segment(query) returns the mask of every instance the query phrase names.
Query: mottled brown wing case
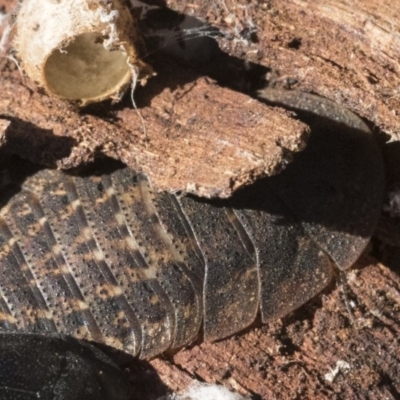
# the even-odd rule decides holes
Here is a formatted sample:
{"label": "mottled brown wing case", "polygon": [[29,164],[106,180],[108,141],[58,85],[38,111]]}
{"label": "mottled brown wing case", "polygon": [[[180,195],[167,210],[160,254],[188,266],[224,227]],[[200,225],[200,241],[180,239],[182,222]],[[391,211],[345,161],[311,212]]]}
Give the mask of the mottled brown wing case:
{"label": "mottled brown wing case", "polygon": [[377,148],[370,135],[357,126],[352,128],[328,118],[311,118],[312,135],[308,146],[280,175],[260,181],[236,194],[231,200],[210,202],[153,191],[146,177],[108,160],[75,174],[41,169],[16,159],[2,170],[2,187],[0,229],[0,330],[49,333],[58,332],[105,343],[142,357],[151,357],[170,348],[178,348],[195,340],[202,326],[205,340],[221,339],[243,329],[253,322],[259,311],[264,322],[283,316],[308,300],[324,288],[332,278],[332,264],[344,270],[353,263],[366,246],[378,218],[383,187],[382,162]]}

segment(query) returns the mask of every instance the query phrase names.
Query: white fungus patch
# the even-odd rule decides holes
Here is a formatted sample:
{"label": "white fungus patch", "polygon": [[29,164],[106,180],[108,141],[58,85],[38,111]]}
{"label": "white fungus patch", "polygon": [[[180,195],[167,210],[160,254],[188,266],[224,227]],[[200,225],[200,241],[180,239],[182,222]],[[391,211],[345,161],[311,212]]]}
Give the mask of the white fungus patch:
{"label": "white fungus patch", "polygon": [[389,203],[383,206],[384,211],[389,213],[391,217],[396,218],[400,217],[400,188],[396,188],[396,189],[389,192]]}
{"label": "white fungus patch", "polygon": [[229,391],[226,387],[219,385],[215,385],[203,383],[195,382],[182,394],[178,395],[172,395],[169,400],[246,400],[247,398],[240,395],[240,394]]}
{"label": "white fungus patch", "polygon": [[331,371],[324,375],[325,380],[330,383],[333,383],[339,374],[344,375],[348,374],[349,373],[351,369],[350,364],[343,360],[338,360],[334,369],[330,369],[330,370]]}

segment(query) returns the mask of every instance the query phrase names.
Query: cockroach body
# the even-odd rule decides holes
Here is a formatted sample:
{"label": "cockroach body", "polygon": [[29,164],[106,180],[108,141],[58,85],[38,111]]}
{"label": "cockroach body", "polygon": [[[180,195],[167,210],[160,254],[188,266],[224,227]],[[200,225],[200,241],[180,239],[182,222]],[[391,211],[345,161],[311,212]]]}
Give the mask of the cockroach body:
{"label": "cockroach body", "polygon": [[[384,179],[380,153],[368,129],[358,117],[326,99],[320,112],[321,99],[308,94],[307,114],[312,133],[306,150],[296,155],[284,171],[237,192],[231,199],[207,201],[189,196],[154,192],[146,177],[109,160],[71,174],[48,169],[40,169],[17,159],[3,169],[2,209],[0,215],[0,331],[6,332],[40,333],[44,335],[62,334],[106,344],[144,358],[152,357],[169,349],[185,346],[197,338],[201,329],[205,340],[217,340],[239,332],[251,324],[260,312],[263,323],[285,316],[324,289],[332,279],[335,266],[342,270],[349,268],[364,250],[375,227],[380,211]],[[302,98],[290,104],[295,108],[306,101]]]}
{"label": "cockroach body", "polygon": [[[118,366],[89,341],[105,344],[141,358],[151,358],[169,349],[178,349],[193,342],[202,333],[204,340],[218,340],[239,332],[252,324],[259,313],[263,323],[285,316],[325,289],[335,274],[335,269],[346,270],[355,262],[367,245],[376,225],[380,213],[384,187],[383,165],[380,153],[369,129],[359,117],[332,101],[308,94],[268,89],[256,94],[257,99],[294,109],[312,129],[306,150],[293,156],[287,151],[288,167],[278,175],[260,180],[236,193],[229,200],[206,200],[179,194],[155,193],[147,177],[111,160],[101,161],[72,173],[45,169],[12,157],[0,169],[0,397],[6,400],[76,400],[81,399],[126,400],[131,398],[130,387]],[[44,14],[35,2],[26,2],[26,13],[20,13],[32,26],[21,24],[18,54],[32,67],[31,77],[41,70],[46,71],[35,79],[52,94],[83,105],[114,96],[136,78],[132,64],[135,47],[125,49],[130,57],[116,51],[110,54],[96,41],[94,50],[85,53],[89,65],[93,54],[103,54],[104,60],[95,79],[80,78],[74,68],[65,68],[65,59],[81,61],[82,51],[93,38],[86,33],[59,29],[60,39],[53,48],[48,48],[46,40],[32,47],[32,39],[41,37],[37,31]],[[170,37],[158,33],[153,38],[161,41],[178,58],[206,61],[203,56],[214,48],[196,44],[190,51],[182,46],[182,36]],[[220,32],[185,18],[180,18],[180,29],[191,40],[195,36],[216,36]],[[156,6],[131,0],[133,7],[156,12]],[[136,66],[145,78],[153,73],[139,58]],[[66,34],[76,39],[74,45],[61,52]],[[71,7],[72,21],[82,11],[83,7]],[[118,29],[106,35],[111,42]],[[33,20],[29,4],[38,12]],[[122,7],[123,1],[108,2]],[[43,30],[54,40],[54,32]],[[122,44],[131,42],[122,35]],[[110,55],[118,56],[111,65]],[[147,40],[154,34],[149,28]]]}

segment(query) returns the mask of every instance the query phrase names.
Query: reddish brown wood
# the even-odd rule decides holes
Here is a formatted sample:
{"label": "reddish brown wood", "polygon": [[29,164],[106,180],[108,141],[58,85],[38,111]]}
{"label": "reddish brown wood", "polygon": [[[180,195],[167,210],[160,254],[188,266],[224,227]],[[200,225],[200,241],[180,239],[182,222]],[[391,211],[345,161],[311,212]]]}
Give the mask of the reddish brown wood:
{"label": "reddish brown wood", "polygon": [[268,106],[252,99],[245,95],[219,86],[215,82],[173,62],[165,60],[157,77],[150,79],[146,87],[137,90],[134,97],[140,108],[136,110],[128,95],[118,106],[106,103],[79,111],[58,100],[38,92],[34,84],[21,74],[15,62],[5,55],[0,66],[0,115],[7,116],[12,122],[2,142],[7,149],[33,161],[68,169],[90,161],[95,157],[105,155],[120,159],[135,170],[144,171],[158,190],[183,191],[207,197],[228,197],[235,190],[252,182],[259,177],[276,174],[287,161],[289,153],[304,149],[308,131],[305,125],[289,117],[288,113]]}
{"label": "reddish brown wood", "polygon": [[[174,390],[181,391],[194,379],[222,383],[239,392],[266,399],[395,399],[400,397],[400,357],[399,353],[400,315],[400,283],[399,270],[391,270],[366,256],[356,268],[347,274],[349,289],[347,304],[352,310],[353,318],[348,311],[341,286],[335,286],[286,319],[215,344],[205,343],[150,362],[164,382]],[[271,68],[267,77],[271,86],[309,91],[331,98],[356,112],[395,140],[400,139],[399,100],[400,75],[399,54],[400,43],[399,28],[400,2],[391,0],[315,0],[262,1],[258,0],[170,0],[166,3],[172,8],[208,21],[235,35],[234,40],[220,39],[221,49],[236,56]],[[72,137],[72,141],[67,143],[71,151],[65,154],[65,142],[54,141],[50,152],[41,154],[45,161],[68,167],[102,153],[121,158],[128,163],[132,134],[140,141],[144,139],[140,128],[130,133],[126,126],[141,126],[138,117],[127,101],[113,115],[120,119],[112,123],[104,118],[110,117],[106,107],[97,109],[96,115],[80,114],[28,89],[12,64],[3,62],[1,76],[2,92],[0,96],[1,112],[12,110],[27,123],[32,123],[48,145],[47,136]],[[154,97],[154,103],[140,108],[148,129],[157,126],[165,133],[165,126],[155,120],[161,121],[163,108],[174,95],[172,91],[166,91]],[[257,27],[258,42],[239,34],[242,29]],[[339,361],[346,362],[350,366],[332,374]],[[116,131],[123,132],[122,139],[116,140]],[[196,81],[212,90],[207,81]],[[12,2],[0,0],[10,8]],[[398,252],[391,252],[398,261]],[[31,125],[19,125],[24,130]]]}
{"label": "reddish brown wood", "polygon": [[[315,0],[290,0],[286,1],[274,0],[219,0],[190,2],[186,0],[168,0],[167,4],[172,8],[210,22],[237,38],[221,39],[220,44],[224,51],[271,68],[269,79],[271,85],[313,92],[329,98],[344,105],[368,120],[396,140],[400,140],[400,99],[399,95],[400,79],[399,35],[400,23],[398,16],[400,12],[400,3],[392,0]],[[255,29],[254,41],[239,33],[246,29]]]}

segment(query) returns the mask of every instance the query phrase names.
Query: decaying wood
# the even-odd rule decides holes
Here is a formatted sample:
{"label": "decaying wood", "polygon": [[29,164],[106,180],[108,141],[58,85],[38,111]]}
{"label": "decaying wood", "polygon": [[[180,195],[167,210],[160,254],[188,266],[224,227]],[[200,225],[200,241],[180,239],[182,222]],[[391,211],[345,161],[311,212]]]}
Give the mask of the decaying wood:
{"label": "decaying wood", "polygon": [[[395,399],[400,396],[399,346],[400,322],[400,284],[399,271],[391,270],[371,259],[365,257],[355,269],[348,273],[349,290],[345,297],[341,284],[319,297],[286,319],[215,344],[205,343],[153,361],[151,365],[171,389],[181,391],[194,379],[222,383],[239,392],[252,395],[254,399],[341,399],[346,398]],[[400,69],[399,2],[371,0],[340,1],[326,0],[309,1],[211,0],[168,0],[168,6],[216,25],[232,36],[218,39],[222,49],[230,54],[269,68],[268,83],[273,86],[314,92],[338,102],[354,111],[396,140],[400,140],[399,97]],[[67,168],[101,153],[121,158],[131,166],[144,162],[135,152],[130,140],[133,134],[146,150],[152,149],[151,139],[147,146],[140,119],[127,100],[110,114],[108,106],[95,110],[95,114],[77,114],[74,110],[59,109],[59,104],[30,91],[11,63],[3,64],[1,85],[8,85],[9,103],[1,112],[15,110],[13,132],[20,130],[23,140],[25,132],[32,131],[41,135],[43,146],[53,145],[47,153],[42,153],[43,162]],[[163,75],[159,70],[153,85],[145,87],[137,100],[149,136],[152,130],[179,136],[179,131],[168,131],[182,124],[189,132],[189,102],[179,105],[183,116],[171,114],[171,101],[182,103],[178,95],[184,93],[199,102],[197,86],[212,91],[214,84],[197,76],[174,81],[166,86],[155,82]],[[142,397],[156,399],[162,393],[152,391],[156,376],[152,375]],[[236,93],[228,98],[245,106],[248,97],[237,98]],[[100,142],[93,141],[92,131],[102,138]],[[37,157],[30,147],[25,156]],[[118,142],[116,132],[122,132],[122,139]],[[6,92],[2,86],[1,102]],[[164,169],[173,176],[174,170]],[[183,68],[183,74],[192,74]],[[12,4],[6,0],[0,4]]]}
{"label": "decaying wood", "polygon": [[400,85],[400,21],[398,17],[400,13],[400,2],[389,0],[356,0],[352,1],[340,0],[290,0],[286,1],[274,0],[265,1],[255,0],[220,0],[189,2],[185,0],[171,0],[167,1],[169,7],[207,21],[221,28],[228,36],[219,40],[222,49],[236,56],[270,68],[269,85],[281,86],[319,94],[342,104],[373,123],[394,140],[400,140],[400,121],[399,117],[400,103],[399,89]]}
{"label": "decaying wood", "polygon": [[3,142],[7,149],[33,161],[66,169],[91,161],[95,157],[104,154],[121,160],[134,169],[142,171],[149,177],[155,187],[162,190],[191,192],[206,197],[228,197],[236,189],[252,182],[259,177],[275,174],[287,163],[291,153],[304,149],[307,134],[307,126],[288,117],[286,112],[271,108],[244,95],[218,86],[214,82],[172,62],[164,62],[162,71],[134,96],[140,107],[137,111],[128,100],[118,106],[103,105],[93,110],[98,116],[91,115],[87,110],[80,113],[67,108],[65,104],[29,89],[30,82],[22,77],[10,60],[3,60],[1,78],[0,115],[7,115],[12,123]]}
{"label": "decaying wood", "polygon": [[[246,96],[219,87],[203,78],[174,90],[166,89],[159,95],[152,99],[149,105],[139,110],[144,122],[132,107],[125,107],[113,115],[114,121],[108,120],[66,109],[64,104],[31,91],[10,78],[1,76],[3,93],[0,99],[0,113],[9,116],[12,123],[5,139],[8,150],[36,162],[67,169],[89,161],[102,154],[119,159],[136,170],[143,171],[158,189],[191,192],[207,197],[226,197],[239,187],[254,181],[257,177],[274,174],[286,163],[291,152],[304,148],[307,129],[304,125],[288,117],[284,113],[255,101],[250,101]],[[150,91],[158,84],[165,84],[158,80],[145,87]],[[142,125],[146,130],[145,134],[140,131]]]}

